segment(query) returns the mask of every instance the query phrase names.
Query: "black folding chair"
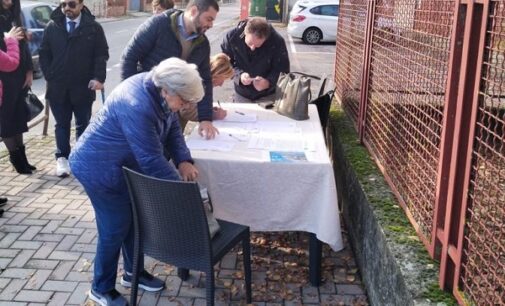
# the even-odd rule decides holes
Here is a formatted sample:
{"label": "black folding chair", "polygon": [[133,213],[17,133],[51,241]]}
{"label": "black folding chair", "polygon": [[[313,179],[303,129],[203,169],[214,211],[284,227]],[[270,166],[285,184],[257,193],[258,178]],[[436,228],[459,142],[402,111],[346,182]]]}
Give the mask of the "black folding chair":
{"label": "black folding chair", "polygon": [[187,182],[163,180],[144,175],[123,167],[132,203],[133,220],[135,231],[133,274],[131,297],[131,305],[136,305],[139,273],[143,267],[139,267],[140,256],[144,254],[158,260],[178,267],[182,270],[187,269],[202,271],[206,273],[206,289],[207,305],[214,305],[214,265],[238,243],[242,242],[247,304],[251,302],[250,232],[249,227],[218,219],[220,230],[214,238],[210,239],[208,226],[198,184],[194,182]]}
{"label": "black folding chair", "polygon": [[312,76],[313,78],[320,79],[320,83],[319,88],[317,92],[317,98],[313,99],[310,103],[316,105],[317,109],[324,136],[326,137],[326,130],[327,124],[329,117],[329,112],[334,95],[335,89],[329,91],[325,93],[326,84],[328,80],[326,74],[324,74],[319,78]]}

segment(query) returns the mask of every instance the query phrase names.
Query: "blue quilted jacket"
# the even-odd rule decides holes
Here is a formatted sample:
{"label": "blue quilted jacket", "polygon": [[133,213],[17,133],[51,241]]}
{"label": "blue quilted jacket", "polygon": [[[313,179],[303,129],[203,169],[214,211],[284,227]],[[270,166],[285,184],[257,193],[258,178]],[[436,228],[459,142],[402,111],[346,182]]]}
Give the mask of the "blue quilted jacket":
{"label": "blue quilted jacket", "polygon": [[142,173],[159,178],[179,180],[180,178],[176,170],[168,162],[163,153],[165,146],[176,165],[183,161],[192,161],[190,153],[185,143],[176,113],[171,112],[167,107],[162,107],[164,102],[158,90],[151,80],[151,73],[140,73],[124,81],[111,92],[104,106],[98,113],[78,141],[69,158],[72,173],[78,179],[88,192],[127,193],[127,188],[122,171],[122,166],[126,166]]}
{"label": "blue quilted jacket", "polygon": [[[139,72],[147,72],[162,61],[171,57],[180,57],[182,53],[182,47],[179,41],[178,36],[176,21],[182,11],[171,9],[150,18],[140,25],[135,33],[126,46],[121,56],[121,78],[125,79]],[[206,35],[201,35],[193,40],[192,40],[190,53],[186,61],[197,65],[201,78],[202,76],[205,93],[203,100],[198,105],[198,121],[212,121],[212,111],[213,91],[210,67],[210,45]]]}

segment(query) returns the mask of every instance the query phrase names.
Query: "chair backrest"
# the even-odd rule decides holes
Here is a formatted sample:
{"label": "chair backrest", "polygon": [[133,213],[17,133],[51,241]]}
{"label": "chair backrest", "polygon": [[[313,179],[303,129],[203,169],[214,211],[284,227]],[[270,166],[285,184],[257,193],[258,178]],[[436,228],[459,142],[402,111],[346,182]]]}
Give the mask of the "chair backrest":
{"label": "chair backrest", "polygon": [[320,78],[319,89],[318,87],[317,93],[317,97],[319,97],[323,95],[324,94],[327,81],[327,75],[324,73],[323,73]]}
{"label": "chair backrest", "polygon": [[330,90],[324,94],[321,93],[324,89],[324,85],[323,83],[321,89],[320,87],[320,95],[309,103],[316,105],[320,121],[323,131],[324,135],[326,132],[326,128],[329,117],[329,113],[332,101],[334,97],[335,89]]}
{"label": "chair backrest", "polygon": [[147,255],[164,262],[183,268],[199,270],[206,270],[211,264],[211,243],[207,221],[200,193],[198,184],[194,182],[170,181],[147,176],[123,167],[132,203],[133,216],[135,228],[140,237],[141,250]]}

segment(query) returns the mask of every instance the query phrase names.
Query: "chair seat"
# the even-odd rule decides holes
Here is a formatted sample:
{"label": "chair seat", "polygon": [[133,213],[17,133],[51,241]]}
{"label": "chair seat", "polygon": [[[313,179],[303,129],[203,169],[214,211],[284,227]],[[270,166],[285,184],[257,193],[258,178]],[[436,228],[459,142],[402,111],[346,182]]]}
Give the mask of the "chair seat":
{"label": "chair seat", "polygon": [[197,270],[206,273],[206,295],[207,305],[214,306],[215,286],[214,266],[229,251],[238,243],[242,243],[244,276],[247,303],[251,303],[252,298],[251,289],[250,235],[249,227],[222,220],[217,220],[220,226],[220,230],[213,239],[210,239],[208,224],[203,202],[198,184],[194,182],[171,181],[147,176],[124,167],[123,168],[132,203],[132,212],[135,236],[134,243],[132,286],[130,298],[131,305],[136,306],[137,298],[139,272],[144,268],[139,266],[141,256],[145,254],[161,261],[178,267],[178,274],[183,279],[189,275],[187,269]]}
{"label": "chair seat", "polygon": [[244,235],[248,235],[248,227],[246,226],[223,220],[217,219],[220,226],[220,230],[214,237],[212,240],[212,248],[214,257],[213,264],[214,264],[222,258],[222,256],[228,252],[230,248],[230,245],[234,246],[244,238]]}

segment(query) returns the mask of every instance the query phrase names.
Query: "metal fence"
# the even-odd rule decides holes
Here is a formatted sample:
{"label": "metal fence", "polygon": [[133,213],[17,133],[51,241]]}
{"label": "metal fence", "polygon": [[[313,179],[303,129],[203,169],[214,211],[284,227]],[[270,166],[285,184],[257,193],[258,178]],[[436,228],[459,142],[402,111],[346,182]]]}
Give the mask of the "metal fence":
{"label": "metal fence", "polygon": [[374,156],[405,211],[431,255],[441,261],[440,280],[442,287],[451,289],[460,303],[483,305],[505,305],[505,0],[488,1],[444,0],[341,0],[340,5],[335,72],[337,95],[348,115],[354,122],[362,141]]}

